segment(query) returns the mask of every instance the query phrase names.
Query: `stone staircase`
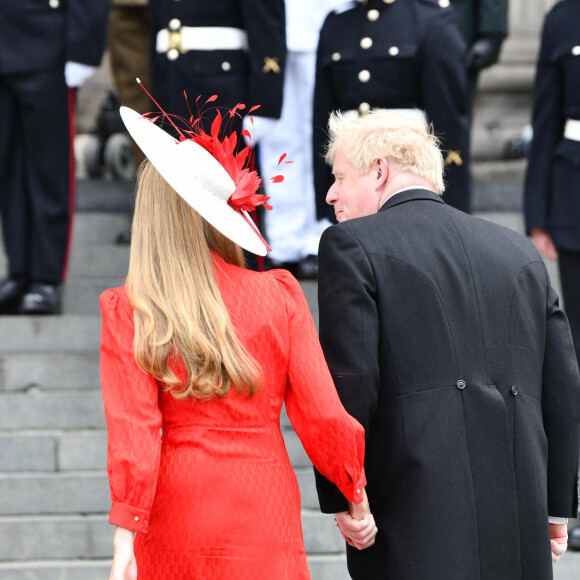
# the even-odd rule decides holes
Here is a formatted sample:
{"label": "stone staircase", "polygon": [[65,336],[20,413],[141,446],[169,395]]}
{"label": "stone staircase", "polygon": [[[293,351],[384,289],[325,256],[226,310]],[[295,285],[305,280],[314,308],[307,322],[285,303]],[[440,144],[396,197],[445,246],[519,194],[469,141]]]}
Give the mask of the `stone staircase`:
{"label": "stone staircase", "polygon": [[[106,522],[110,501],[106,470],[106,432],[99,383],[99,363],[98,358],[100,323],[98,296],[107,288],[122,284],[128,265],[128,248],[114,245],[113,240],[118,232],[128,227],[127,217],[117,210],[128,201],[128,184],[105,181],[80,183],[77,214],[75,218],[69,279],[64,289],[64,313],[60,316],[38,317],[0,316],[0,579],[5,580],[103,580],[109,577],[113,527]],[[302,493],[304,534],[313,580],[348,579],[343,553],[344,547],[331,518],[319,514],[311,465],[285,414],[282,423],[289,454],[296,471]],[[315,305],[316,284],[310,283],[304,287],[311,304]],[[0,271],[6,270],[3,256],[0,260]]]}

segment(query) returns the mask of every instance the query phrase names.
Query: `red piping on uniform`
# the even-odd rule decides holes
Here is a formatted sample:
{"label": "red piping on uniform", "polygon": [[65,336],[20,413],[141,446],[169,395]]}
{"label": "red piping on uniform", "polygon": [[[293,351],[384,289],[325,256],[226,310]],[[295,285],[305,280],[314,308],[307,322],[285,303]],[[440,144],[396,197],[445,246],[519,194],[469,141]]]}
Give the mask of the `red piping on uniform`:
{"label": "red piping on uniform", "polygon": [[76,187],[76,182],[74,141],[76,132],[75,115],[75,88],[68,88],[69,135],[69,211],[67,240],[65,257],[61,279],[64,282],[66,278],[70,256],[72,234],[73,220],[75,209]]}

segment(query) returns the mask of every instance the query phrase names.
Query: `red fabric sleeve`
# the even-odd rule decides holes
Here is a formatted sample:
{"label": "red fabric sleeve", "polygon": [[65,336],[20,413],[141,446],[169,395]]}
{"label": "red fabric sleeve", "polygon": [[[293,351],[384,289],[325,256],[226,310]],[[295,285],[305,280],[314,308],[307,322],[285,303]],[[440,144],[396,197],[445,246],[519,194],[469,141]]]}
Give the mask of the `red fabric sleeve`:
{"label": "red fabric sleeve", "polygon": [[339,398],[322,352],[315,327],[304,295],[297,281],[291,274],[281,270],[274,272],[277,280],[284,289],[289,328],[289,379],[285,399],[288,416],[309,457],[318,471],[335,483],[341,492],[350,502],[361,503],[363,495],[362,491],[366,483],[364,468],[365,437],[363,427],[346,412]]}
{"label": "red fabric sleeve", "polygon": [[158,404],[158,384],[154,378],[140,369],[135,362],[132,348],[134,333],[133,313],[125,294],[125,289],[109,289],[101,295],[100,301],[102,316],[101,345],[101,384],[108,435],[107,468],[113,504],[110,513],[109,522],[137,532],[147,532],[149,513],[155,493],[160,457],[162,419]]}

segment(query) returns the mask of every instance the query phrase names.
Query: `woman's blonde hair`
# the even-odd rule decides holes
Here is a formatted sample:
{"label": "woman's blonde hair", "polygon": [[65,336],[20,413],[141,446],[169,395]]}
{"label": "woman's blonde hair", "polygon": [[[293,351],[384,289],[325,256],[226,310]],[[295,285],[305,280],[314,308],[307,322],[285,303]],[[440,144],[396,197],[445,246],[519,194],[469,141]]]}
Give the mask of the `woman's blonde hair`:
{"label": "woman's blonde hair", "polygon": [[377,159],[384,158],[393,163],[401,170],[411,172],[427,180],[432,186],[435,193],[441,195],[445,189],[443,179],[444,162],[439,146],[439,140],[422,120],[395,112],[383,110],[373,110],[366,116],[348,120],[339,112],[333,112],[330,117],[328,126],[329,134],[329,141],[325,158],[327,163],[333,165],[338,147],[342,148],[347,158],[354,166],[360,175],[366,174]]}
{"label": "woman's blonde hair", "polygon": [[[241,248],[217,231],[181,198],[161,176],[147,159],[140,167],[135,211],[132,228],[131,254],[126,286],[130,303],[133,308],[135,325],[134,356],[138,365],[165,385],[176,399],[220,397],[226,396],[233,384],[238,393],[245,391],[251,396],[260,388],[261,373],[259,367],[238,340],[215,279],[211,249],[229,263],[244,267],[244,258]],[[180,380],[169,367],[179,356],[182,360],[187,373],[185,383]]]}

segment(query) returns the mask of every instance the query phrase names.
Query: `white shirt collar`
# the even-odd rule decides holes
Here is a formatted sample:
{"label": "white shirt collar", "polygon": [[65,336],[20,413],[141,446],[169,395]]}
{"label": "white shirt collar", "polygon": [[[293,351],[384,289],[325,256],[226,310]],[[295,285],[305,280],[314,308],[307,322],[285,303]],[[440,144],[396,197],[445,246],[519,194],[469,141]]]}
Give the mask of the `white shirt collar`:
{"label": "white shirt collar", "polygon": [[389,196],[381,205],[379,209],[390,199],[394,196],[400,193],[405,191],[412,190],[420,189],[432,192],[430,188],[422,186],[409,186],[398,190]]}

